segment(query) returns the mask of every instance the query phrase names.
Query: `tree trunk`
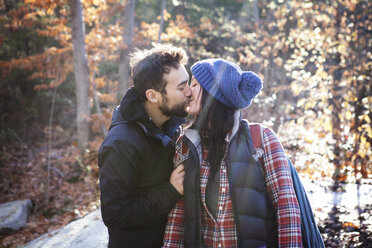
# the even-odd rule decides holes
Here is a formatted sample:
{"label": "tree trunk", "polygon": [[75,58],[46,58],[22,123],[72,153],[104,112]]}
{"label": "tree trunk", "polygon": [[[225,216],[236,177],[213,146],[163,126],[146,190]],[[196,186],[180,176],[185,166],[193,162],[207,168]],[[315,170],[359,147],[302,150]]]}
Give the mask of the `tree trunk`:
{"label": "tree trunk", "polygon": [[96,74],[95,70],[94,72],[92,81],[93,85],[93,95],[95,106],[97,110],[97,115],[98,113],[99,120],[101,123],[101,129],[104,136],[108,135],[107,134],[107,131],[104,123],[104,119],[102,113],[99,101],[97,93],[97,86],[95,82]]}
{"label": "tree trunk", "polygon": [[82,6],[80,0],[70,0],[69,4],[71,13],[72,33],[73,52],[74,64],[74,73],[76,84],[77,110],[77,133],[78,145],[80,149],[84,149],[87,145],[89,138],[89,125],[88,120],[90,115],[89,94],[89,69],[88,69],[86,52],[85,43],[85,31],[82,10]]}
{"label": "tree trunk", "polygon": [[120,101],[125,92],[129,87],[129,75],[130,71],[129,66],[129,60],[128,56],[132,48],[133,31],[134,23],[135,0],[129,0],[125,9],[125,14],[123,20],[124,33],[123,34],[123,40],[127,48],[120,50],[119,65],[119,81],[118,100]]}
{"label": "tree trunk", "polygon": [[259,9],[258,4],[258,0],[254,0],[252,1],[253,15],[253,19],[255,23],[255,28],[257,29],[258,27],[259,22],[260,24]]}
{"label": "tree trunk", "polygon": [[[255,32],[257,35],[259,32],[260,22],[259,9],[258,4],[258,0],[254,0],[250,3],[252,4],[253,17]],[[256,72],[256,73],[260,72],[261,68],[261,67],[260,63],[256,63],[252,66],[252,70]],[[261,57],[260,50],[259,46],[257,46],[254,52],[256,57]]]}
{"label": "tree trunk", "polygon": [[[274,111],[275,119],[273,127],[273,129],[276,133],[278,131],[280,126],[282,124],[284,113],[285,115],[285,105],[283,104],[284,100],[286,86],[283,90],[283,87],[281,86],[285,86],[287,84],[286,79],[286,73],[284,69],[282,68],[277,68],[276,72],[279,77],[278,80],[280,83],[280,85],[276,94],[277,97],[275,103]],[[277,67],[276,64],[275,67]]]}
{"label": "tree trunk", "polygon": [[[359,133],[359,139],[354,144],[354,149],[353,153],[357,156],[357,159],[353,160],[354,171],[355,173],[355,177],[358,178],[358,174],[360,171],[362,178],[367,178],[368,176],[367,171],[367,167],[366,169],[367,163],[358,155],[357,155],[360,147],[360,137],[362,134],[358,130],[360,127],[360,117],[363,113],[365,111],[365,107],[363,106],[362,99],[368,95],[367,90],[365,86],[363,85],[358,85],[356,86],[357,94],[357,101],[353,102],[355,109],[354,124],[353,133]],[[361,169],[359,171],[357,168],[359,163],[361,165]],[[357,179],[360,183],[360,178],[359,180]]]}
{"label": "tree trunk", "polygon": [[[342,160],[342,151],[341,147],[342,143],[341,138],[341,124],[340,115],[342,107],[341,101],[342,97],[340,94],[341,90],[340,89],[341,73],[342,73],[339,67],[337,67],[341,62],[341,55],[338,51],[332,56],[331,65],[336,67],[333,72],[333,80],[331,88],[331,93],[332,97],[329,101],[332,108],[332,114],[331,118],[332,122],[332,136],[335,142],[334,144],[333,151],[334,156],[333,163],[335,167],[333,178],[336,184],[344,179],[344,174],[341,170]],[[340,29],[341,15],[339,11],[337,11],[335,25],[334,29],[336,30],[335,35],[335,40],[339,42],[338,36]]]}
{"label": "tree trunk", "polygon": [[53,95],[51,108],[49,120],[48,137],[48,147],[47,166],[47,174],[44,199],[45,197],[45,206],[48,206],[49,204],[50,183],[50,177],[51,163],[51,159],[52,139],[52,133],[53,121],[55,104],[56,94],[58,87],[54,87],[53,91]]}
{"label": "tree trunk", "polygon": [[161,35],[163,31],[164,23],[164,11],[166,8],[166,0],[161,0],[160,15],[161,19],[160,20],[158,36],[158,43],[160,43],[161,39]]}

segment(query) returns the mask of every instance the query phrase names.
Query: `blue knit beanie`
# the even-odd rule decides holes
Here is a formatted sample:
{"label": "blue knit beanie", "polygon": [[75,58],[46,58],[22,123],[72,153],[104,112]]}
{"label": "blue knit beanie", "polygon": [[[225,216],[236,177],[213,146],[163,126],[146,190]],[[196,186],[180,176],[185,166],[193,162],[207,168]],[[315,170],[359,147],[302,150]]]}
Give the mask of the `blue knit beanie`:
{"label": "blue knit beanie", "polygon": [[261,78],[255,73],[248,71],[243,71],[234,63],[221,59],[205,59],[207,60],[202,60],[196,63],[190,68],[193,75],[204,89],[213,97],[225,105],[233,109],[243,109],[247,107],[251,104],[252,100],[260,91],[263,84]]}

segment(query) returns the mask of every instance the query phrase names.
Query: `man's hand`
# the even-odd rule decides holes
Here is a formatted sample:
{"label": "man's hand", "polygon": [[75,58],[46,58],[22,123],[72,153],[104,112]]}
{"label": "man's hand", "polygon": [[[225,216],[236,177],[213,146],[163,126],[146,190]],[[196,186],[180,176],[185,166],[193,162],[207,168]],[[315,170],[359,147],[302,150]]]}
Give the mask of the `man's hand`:
{"label": "man's hand", "polygon": [[182,164],[181,164],[177,166],[177,167],[172,173],[170,177],[170,182],[176,189],[182,196],[184,192],[183,187],[183,182],[185,173],[184,169],[184,165]]}

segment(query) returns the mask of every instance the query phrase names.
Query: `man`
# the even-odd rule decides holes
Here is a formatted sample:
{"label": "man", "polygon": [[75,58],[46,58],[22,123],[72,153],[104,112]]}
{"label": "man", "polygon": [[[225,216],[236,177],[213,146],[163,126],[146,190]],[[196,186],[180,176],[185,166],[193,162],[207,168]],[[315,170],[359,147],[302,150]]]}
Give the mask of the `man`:
{"label": "man", "polygon": [[160,45],[148,50],[137,50],[132,56],[130,61],[134,86],[128,90],[113,114],[111,127],[99,150],[98,159],[100,170],[100,183],[102,216],[109,233],[109,247],[160,247],[162,244],[167,215],[183,193],[183,166],[179,166],[172,173],[172,160],[174,153],[174,144],[171,140],[172,136],[187,115],[187,109],[191,95],[191,90],[188,85],[189,76],[184,66],[189,58],[183,49],[167,45]]}

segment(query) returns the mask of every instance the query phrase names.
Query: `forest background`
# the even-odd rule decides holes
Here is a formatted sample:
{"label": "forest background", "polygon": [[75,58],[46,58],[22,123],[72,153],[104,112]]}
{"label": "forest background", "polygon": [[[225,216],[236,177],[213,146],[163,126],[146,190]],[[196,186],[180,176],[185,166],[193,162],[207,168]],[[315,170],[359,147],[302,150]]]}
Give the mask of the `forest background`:
{"label": "forest background", "polygon": [[371,2],[354,0],[324,0],[320,1],[284,0],[188,0],[19,0],[0,0],[0,203],[12,200],[30,198],[34,206],[30,222],[21,232],[0,238],[4,247],[21,244],[47,231],[63,225],[99,207],[97,152],[111,122],[111,114],[130,84],[128,55],[135,47],[148,48],[157,43],[168,43],[185,48],[190,58],[189,66],[200,59],[221,57],[236,62],[242,69],[257,72],[264,79],[264,89],[244,115],[252,122],[262,122],[276,131],[298,170],[312,180],[327,180],[336,183],[371,183],[372,104],[371,75],[372,60],[371,47],[372,43]]}

